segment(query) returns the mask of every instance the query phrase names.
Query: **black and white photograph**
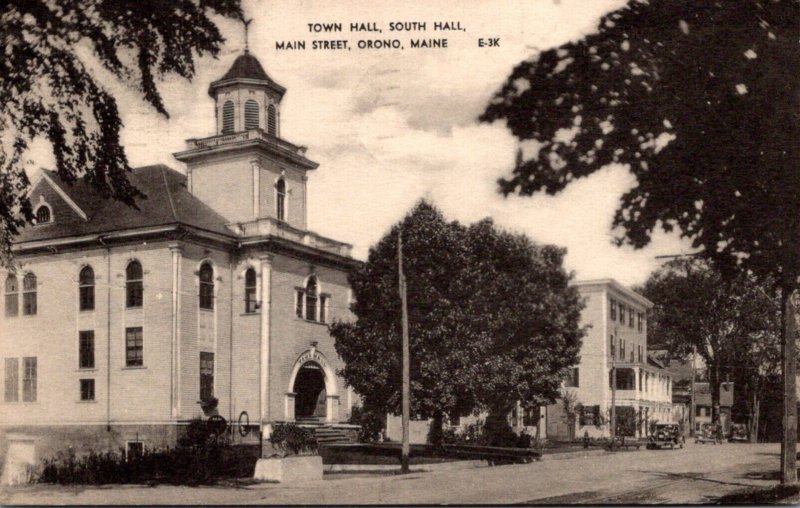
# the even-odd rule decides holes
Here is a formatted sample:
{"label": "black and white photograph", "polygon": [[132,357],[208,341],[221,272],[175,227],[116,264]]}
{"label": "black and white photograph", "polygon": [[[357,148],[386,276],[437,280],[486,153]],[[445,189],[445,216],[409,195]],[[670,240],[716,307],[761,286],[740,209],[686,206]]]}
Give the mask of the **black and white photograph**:
{"label": "black and white photograph", "polygon": [[798,476],[797,319],[800,312],[800,0],[6,0],[0,3],[0,293],[0,505],[736,505],[800,504]]}

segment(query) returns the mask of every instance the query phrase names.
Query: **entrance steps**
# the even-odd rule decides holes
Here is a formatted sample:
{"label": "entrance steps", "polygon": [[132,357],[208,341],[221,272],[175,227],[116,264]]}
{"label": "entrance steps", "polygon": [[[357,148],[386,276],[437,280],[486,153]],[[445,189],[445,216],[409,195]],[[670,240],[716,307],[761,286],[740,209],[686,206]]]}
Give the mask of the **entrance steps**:
{"label": "entrance steps", "polygon": [[308,417],[301,417],[296,420],[297,425],[313,431],[319,445],[322,446],[334,444],[348,444],[354,442],[353,437],[352,427],[357,427],[345,424],[332,424],[324,422],[322,418]]}

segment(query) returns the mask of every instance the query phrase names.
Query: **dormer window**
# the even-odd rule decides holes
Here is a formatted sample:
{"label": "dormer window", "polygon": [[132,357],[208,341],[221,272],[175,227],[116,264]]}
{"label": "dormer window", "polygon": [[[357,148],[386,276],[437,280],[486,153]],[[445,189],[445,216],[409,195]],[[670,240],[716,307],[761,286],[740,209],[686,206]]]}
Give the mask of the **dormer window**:
{"label": "dormer window", "polygon": [[226,101],[223,106],[222,111],[222,134],[230,134],[234,132],[234,105],[232,101]]}
{"label": "dormer window", "polygon": [[245,102],[244,110],[245,126],[245,130],[255,129],[260,127],[259,122],[259,107],[256,101],[251,99]]}
{"label": "dormer window", "polygon": [[52,219],[51,210],[47,205],[42,205],[37,208],[35,214],[36,220],[36,224],[39,225],[43,224],[50,223]]}

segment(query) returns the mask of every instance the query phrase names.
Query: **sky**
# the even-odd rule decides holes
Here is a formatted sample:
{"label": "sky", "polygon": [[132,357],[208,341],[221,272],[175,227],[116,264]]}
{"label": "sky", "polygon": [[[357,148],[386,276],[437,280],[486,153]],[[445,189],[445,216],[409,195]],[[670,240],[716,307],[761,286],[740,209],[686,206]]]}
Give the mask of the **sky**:
{"label": "sky", "polygon": [[[308,226],[315,232],[353,245],[353,256],[364,260],[369,248],[422,197],[431,201],[450,219],[468,223],[489,216],[501,227],[567,249],[565,265],[580,280],[611,277],[626,285],[641,284],[661,262],[656,256],[687,252],[690,246],[675,235],[656,234],[650,246],[640,250],[612,245],[611,220],[622,194],[636,182],[624,166],[611,166],[575,183],[556,196],[504,197],[498,192],[497,179],[510,174],[518,143],[502,123],[482,124],[476,120],[515,64],[542,51],[593,32],[601,15],[625,4],[624,0],[471,0],[335,2],[318,0],[244,0],[244,10],[252,20],[249,39],[250,52],[258,58],[271,78],[288,89],[281,106],[281,136],[294,144],[308,146],[307,156],[321,165],[308,176]],[[167,76],[159,86],[171,118],[162,118],[133,91],[109,81],[107,87],[118,97],[124,124],[122,139],[133,167],[159,163],[184,171],[171,154],[186,148],[185,139],[214,135],[214,105],[207,93],[209,83],[222,76],[245,46],[242,25],[232,20],[216,19],[227,40],[218,58],[201,57],[196,76],[191,82]],[[348,39],[352,47],[359,40],[395,38],[408,47],[411,38],[448,38],[448,48],[327,51],[310,49],[312,40]],[[425,21],[427,32],[388,33],[389,22]],[[343,33],[310,33],[308,23],[343,23]],[[377,23],[384,33],[350,33],[350,22]],[[276,41],[307,41],[306,51],[276,50]],[[464,31],[436,32],[432,30],[434,21],[459,22]],[[479,47],[478,38],[499,38],[499,47]]]}

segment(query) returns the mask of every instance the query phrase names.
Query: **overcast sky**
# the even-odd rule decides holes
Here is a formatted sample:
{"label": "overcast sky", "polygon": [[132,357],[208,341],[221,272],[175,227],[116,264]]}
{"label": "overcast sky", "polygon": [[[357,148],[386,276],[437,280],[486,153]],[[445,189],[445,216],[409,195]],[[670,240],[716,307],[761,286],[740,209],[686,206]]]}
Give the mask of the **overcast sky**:
{"label": "overcast sky", "polygon": [[[612,246],[610,224],[622,193],[635,182],[626,168],[611,166],[571,186],[558,196],[502,197],[497,191],[496,179],[510,173],[517,143],[502,124],[482,125],[475,120],[516,63],[537,53],[593,31],[601,15],[624,4],[624,0],[476,0],[409,2],[399,1],[339,2],[304,0],[254,1],[244,1],[251,24],[250,51],[260,60],[270,77],[287,88],[281,111],[281,135],[288,141],[309,147],[307,156],[321,165],[309,174],[308,215],[310,230],[354,245],[354,256],[364,259],[370,247],[423,196],[433,201],[449,218],[468,223],[489,215],[504,227],[568,249],[566,265],[580,279],[613,277],[625,284],[641,283],[660,262],[654,256],[689,250],[676,236],[657,235],[649,248],[640,251]],[[213,104],[207,92],[209,82],[222,76],[244,47],[242,25],[224,19],[220,24],[227,41],[218,59],[202,58],[192,83],[169,77],[160,87],[171,119],[162,118],[128,89],[111,87],[119,97],[125,128],[122,137],[132,166],[163,163],[181,171],[185,168],[170,155],[185,148],[185,139],[214,134]],[[310,50],[312,40],[335,39],[384,39],[397,37],[407,46],[410,38],[448,38],[448,49],[320,51]],[[392,21],[426,21],[427,33],[391,34],[386,29]],[[342,22],[345,32],[338,34],[309,34],[307,23]],[[382,34],[349,33],[349,22],[375,22],[385,30]],[[281,40],[308,40],[306,51],[278,51],[274,44]],[[434,21],[460,22],[464,32],[433,32]],[[500,48],[478,48],[478,37],[500,37]]]}

